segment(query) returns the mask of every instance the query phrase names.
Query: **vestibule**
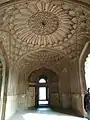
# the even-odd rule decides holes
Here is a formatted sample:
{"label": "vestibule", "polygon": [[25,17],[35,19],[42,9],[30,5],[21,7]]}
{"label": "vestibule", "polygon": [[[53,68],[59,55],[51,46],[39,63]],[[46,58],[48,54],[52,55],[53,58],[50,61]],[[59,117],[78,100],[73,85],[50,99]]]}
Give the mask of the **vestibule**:
{"label": "vestibule", "polygon": [[85,113],[83,106],[83,100],[86,89],[87,89],[85,75],[86,70],[85,66],[85,62],[87,58],[90,53],[90,6],[89,1],[79,0],[19,0],[8,0],[8,3],[4,0],[0,2],[0,89],[1,111],[1,120],[8,120],[15,112],[19,112],[35,107],[35,108],[42,107],[46,107],[62,109],[71,109],[83,117]]}

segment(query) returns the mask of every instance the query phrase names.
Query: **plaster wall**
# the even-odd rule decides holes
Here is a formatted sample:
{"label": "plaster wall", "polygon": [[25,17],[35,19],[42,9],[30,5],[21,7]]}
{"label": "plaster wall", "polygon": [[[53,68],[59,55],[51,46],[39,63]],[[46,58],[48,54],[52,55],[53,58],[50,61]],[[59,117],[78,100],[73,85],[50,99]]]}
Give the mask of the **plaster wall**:
{"label": "plaster wall", "polygon": [[[22,111],[27,109],[30,104],[31,107],[33,103],[32,96],[31,97],[29,96],[33,93],[32,92],[28,94],[28,90],[26,84],[27,86],[27,83],[24,78],[25,78],[24,75],[22,75],[20,76],[18,69],[11,72],[10,70],[9,76],[8,91],[7,98],[6,109],[5,120],[8,120],[14,113]],[[27,99],[30,98],[30,101]]]}
{"label": "plaster wall", "polygon": [[18,76],[17,72],[13,71],[13,73],[10,68],[9,70],[9,78],[8,87],[7,96],[6,109],[5,116],[5,120],[7,120],[17,111],[18,101],[18,97],[17,94],[18,96],[17,91],[18,83],[17,85]]}
{"label": "plaster wall", "polygon": [[83,113],[83,102],[82,98],[81,85],[79,75],[79,66],[78,68],[79,64],[78,66],[78,61],[75,61],[72,65],[71,79],[71,94],[72,106],[73,110],[77,112],[78,114],[82,115]]}
{"label": "plaster wall", "polygon": [[59,76],[60,76],[59,79],[59,86],[60,100],[62,104],[62,107],[65,108],[70,108],[74,110],[77,114],[83,116],[83,99],[82,95],[83,95],[81,91],[81,85],[79,75],[79,67],[78,63],[79,64],[78,60],[75,60],[71,61],[71,64],[66,64],[65,60],[64,63],[62,65],[62,69]]}
{"label": "plaster wall", "polygon": [[[38,80],[40,75],[44,74],[44,75],[48,76],[48,80],[50,81],[50,104],[53,108],[54,107],[71,108],[80,114],[82,114],[82,95],[80,91],[80,88],[79,77],[77,73],[78,71],[77,63],[75,60],[70,66],[64,65],[66,66],[61,67],[60,73],[59,75],[55,75],[52,71],[50,71],[47,69],[40,69],[33,72],[32,72],[28,78],[28,80],[25,79],[25,75],[23,73],[22,75],[18,74],[18,69],[17,72],[13,72],[13,74],[11,74],[11,78],[9,78],[8,93],[7,99],[6,116],[6,120],[12,116],[16,111],[20,111],[25,110],[31,107],[34,107],[35,105],[35,98],[36,100],[35,91],[35,86]],[[71,70],[69,69],[72,68]],[[9,111],[8,109],[9,107]],[[30,87],[31,86],[33,87]]]}

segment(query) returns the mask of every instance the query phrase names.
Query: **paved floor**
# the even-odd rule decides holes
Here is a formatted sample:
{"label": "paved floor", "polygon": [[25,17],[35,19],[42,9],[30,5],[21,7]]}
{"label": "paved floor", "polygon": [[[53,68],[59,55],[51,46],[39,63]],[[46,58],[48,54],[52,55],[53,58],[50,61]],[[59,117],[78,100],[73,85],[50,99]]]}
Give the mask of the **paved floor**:
{"label": "paved floor", "polygon": [[66,114],[58,112],[56,112],[48,108],[40,108],[36,110],[30,110],[22,112],[21,112],[14,114],[10,120],[88,120],[85,118],[77,117],[71,114],[66,113]]}

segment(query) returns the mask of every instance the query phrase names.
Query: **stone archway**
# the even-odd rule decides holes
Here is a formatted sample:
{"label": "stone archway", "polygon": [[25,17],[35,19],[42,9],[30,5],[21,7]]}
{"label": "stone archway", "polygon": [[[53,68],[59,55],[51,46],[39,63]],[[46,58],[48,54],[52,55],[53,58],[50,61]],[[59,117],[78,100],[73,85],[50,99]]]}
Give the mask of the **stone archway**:
{"label": "stone archway", "polygon": [[[59,97],[59,88],[58,79],[58,75],[51,70],[49,69],[43,68],[41,68],[31,73],[28,78],[28,85],[29,89],[35,87],[35,96],[33,96],[33,100],[31,101],[35,101],[35,102],[34,106],[37,107],[39,106],[39,87],[47,87],[45,88],[49,89],[49,95],[48,95],[48,90],[46,94],[47,94],[46,96],[47,96],[46,100],[48,100],[48,107],[58,107],[60,106],[59,99],[60,95]],[[39,83],[40,78],[48,78],[45,80],[49,82],[43,83],[44,84]]]}

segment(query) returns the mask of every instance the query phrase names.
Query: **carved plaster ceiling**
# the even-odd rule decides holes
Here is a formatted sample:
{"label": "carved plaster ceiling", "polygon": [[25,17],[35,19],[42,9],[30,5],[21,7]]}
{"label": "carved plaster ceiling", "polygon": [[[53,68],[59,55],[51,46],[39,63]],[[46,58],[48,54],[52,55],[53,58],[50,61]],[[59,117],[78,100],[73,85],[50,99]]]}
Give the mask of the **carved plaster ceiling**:
{"label": "carved plaster ceiling", "polygon": [[[77,21],[75,12],[70,10],[71,9],[65,10],[62,6],[58,5],[59,6],[49,3],[40,2],[33,4],[31,3],[33,2],[28,2],[27,0],[27,2],[19,4],[12,5],[12,6],[8,8],[5,12],[5,16],[3,18],[4,23],[3,27],[7,27],[7,31],[10,31],[11,35],[12,33],[13,38],[17,40],[17,42],[19,42],[25,45],[29,44],[29,46],[54,46],[61,43],[61,41],[65,41],[66,39],[71,38],[75,31],[77,24],[76,26]],[[10,26],[7,26],[8,25]]]}
{"label": "carved plaster ceiling", "polygon": [[[25,63],[32,64],[34,60],[39,61],[39,60],[44,61],[44,63],[48,60],[52,61],[55,59],[62,58],[62,56],[66,56],[70,59],[73,59],[79,57],[83,47],[85,43],[89,40],[90,36],[90,12],[88,7],[86,7],[82,6],[77,3],[73,5],[73,2],[53,0],[27,0],[19,1],[17,0],[17,2],[11,2],[6,5],[3,5],[0,10],[1,11],[0,16],[0,26],[1,24],[0,33],[0,40],[2,41],[8,56],[11,65],[19,63],[23,66],[27,65],[23,63]],[[58,50],[60,54],[58,55],[57,56],[55,52],[49,53],[51,52],[47,52],[48,49],[51,49]],[[42,53],[40,52],[34,52],[42,48]],[[30,53],[30,57],[26,56],[27,53]],[[23,56],[27,57],[21,60],[22,56]],[[44,51],[43,50],[44,49],[46,49],[46,52]]]}
{"label": "carved plaster ceiling", "polygon": [[19,61],[17,67],[18,65],[20,70],[21,68],[21,72],[22,71],[26,70],[25,71],[27,70],[28,72],[28,69],[30,73],[30,68],[32,68],[31,71],[33,69],[34,71],[36,67],[37,68],[41,66],[42,67],[49,67],[47,66],[54,68],[52,67],[56,68],[57,63],[58,65],[58,61],[59,61],[64,57],[62,55],[54,51],[41,50],[41,51],[36,52],[29,54],[22,58],[21,57],[21,61]]}

